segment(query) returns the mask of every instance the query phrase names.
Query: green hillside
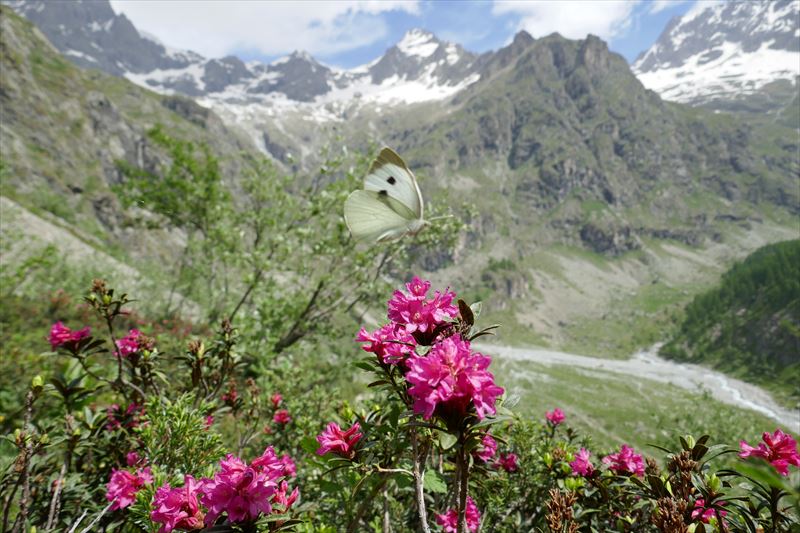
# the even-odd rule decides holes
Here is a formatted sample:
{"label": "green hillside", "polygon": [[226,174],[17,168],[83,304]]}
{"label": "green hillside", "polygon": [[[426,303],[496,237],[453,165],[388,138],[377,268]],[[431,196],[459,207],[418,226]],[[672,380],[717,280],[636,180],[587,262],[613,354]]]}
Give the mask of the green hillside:
{"label": "green hillside", "polygon": [[662,349],[662,354],[675,359],[711,365],[781,393],[783,398],[794,402],[800,399],[800,264],[800,239],[764,246],[724,274],[719,286],[698,296],[686,307],[685,316],[678,332]]}

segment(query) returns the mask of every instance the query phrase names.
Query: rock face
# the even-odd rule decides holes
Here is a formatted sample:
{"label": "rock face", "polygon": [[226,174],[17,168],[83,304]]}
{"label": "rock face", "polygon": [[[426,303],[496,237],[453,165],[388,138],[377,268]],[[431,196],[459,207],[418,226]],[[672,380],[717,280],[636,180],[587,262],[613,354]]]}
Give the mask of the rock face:
{"label": "rock face", "polygon": [[[95,71],[82,70],[64,59],[33,26],[5,6],[0,6],[0,33],[2,40],[0,51],[0,106],[4,112],[0,126],[0,151],[3,155],[3,182],[13,191],[18,202],[51,211],[76,227],[129,250],[157,257],[168,250],[171,236],[148,237],[146,231],[134,231],[126,225],[126,213],[118,203],[112,187],[120,183],[119,161],[123,161],[145,170],[152,170],[166,161],[166,155],[150,142],[147,133],[156,123],[178,133],[182,138],[209,143],[218,154],[231,154],[254,148],[226,127],[214,113],[184,96],[159,96],[120,79]],[[236,174],[234,166],[225,166],[231,176]],[[152,244],[158,249],[145,249]],[[42,199],[51,198],[49,204]]]}
{"label": "rock face", "polygon": [[126,77],[138,84],[160,92],[175,92],[194,97],[209,96],[223,101],[258,102],[270,96],[279,96],[295,102],[311,102],[323,97],[328,100],[351,99],[355,92],[364,96],[390,92],[392,101],[406,101],[406,94],[413,101],[442,98],[478,79],[476,57],[458,45],[441,41],[427,31],[411,30],[382,57],[368,65],[350,70],[335,70],[320,63],[307,53],[299,51],[268,64],[256,63],[246,64],[234,56],[209,60],[193,52],[171,50],[156,40],[140,33],[124,15],[117,15],[106,0],[52,2],[45,0],[16,0],[9,5],[36,24],[58,50],[79,66],[99,69],[114,75]]}
{"label": "rock face", "polygon": [[744,2],[728,2],[696,7],[680,18],[673,19],[653,46],[639,57],[633,65],[633,69],[645,86],[658,92],[665,99],[689,103],[706,103],[734,98],[753,93],[770,83],[781,79],[795,84],[800,71],[800,5],[794,0],[763,0]]}

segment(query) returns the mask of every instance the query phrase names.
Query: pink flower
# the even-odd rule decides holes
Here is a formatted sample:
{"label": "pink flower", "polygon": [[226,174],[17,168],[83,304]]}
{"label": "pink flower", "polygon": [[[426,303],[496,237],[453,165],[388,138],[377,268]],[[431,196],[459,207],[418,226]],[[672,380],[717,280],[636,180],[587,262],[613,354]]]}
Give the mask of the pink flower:
{"label": "pink flower", "polygon": [[277,409],[280,405],[283,399],[282,395],[278,392],[277,392],[273,394],[272,395],[270,399],[273,406],[273,407]]}
{"label": "pink flower", "polygon": [[584,448],[581,448],[579,452],[575,455],[575,459],[571,462],[569,464],[572,469],[572,474],[586,477],[591,476],[594,471],[594,467],[589,459],[590,452]]}
{"label": "pink flower", "polygon": [[413,333],[417,331],[424,333],[434,331],[440,325],[457,316],[458,308],[452,303],[455,297],[454,293],[448,290],[443,293],[436,291],[432,299],[426,301],[426,296],[431,284],[415,276],[406,286],[407,292],[395,291],[392,298],[388,303],[388,317],[397,324],[403,325],[408,333]]}
{"label": "pink flower", "polygon": [[141,333],[138,329],[131,329],[128,334],[128,335],[116,341],[117,349],[115,353],[116,356],[125,358],[138,351],[140,347],[138,341],[138,339]]}
{"label": "pink flower", "polygon": [[[257,519],[260,513],[270,514],[272,510],[270,502],[276,491],[277,485],[274,480],[281,475],[267,466],[248,465],[239,458],[229,454],[220,463],[220,471],[211,479],[203,479],[201,483],[202,502],[208,509],[206,523],[211,526],[222,513],[226,513],[230,522],[251,522]],[[259,460],[267,456],[274,457],[274,451],[269,447]]]}
{"label": "pink flower", "polygon": [[518,469],[518,456],[512,452],[507,454],[501,454],[498,460],[495,464],[496,467],[500,467],[504,469],[508,473],[516,472]]}
{"label": "pink flower", "polygon": [[[717,517],[717,510],[713,507],[706,507],[704,499],[698,498],[695,502],[694,508],[691,513],[691,517],[694,521],[699,518],[703,523],[709,523],[710,519]],[[727,515],[727,511],[719,509],[719,516],[723,517]],[[723,506],[728,503],[724,501],[716,502],[716,506]]]}
{"label": "pink flower", "polygon": [[288,488],[288,484],[286,481],[282,481],[278,489],[275,494],[273,502],[273,508],[274,512],[287,513],[299,496],[299,490],[296,486],[289,496],[287,496]]}
{"label": "pink flower", "polygon": [[414,411],[429,420],[439,406],[444,413],[455,413],[463,416],[471,400],[480,419],[485,418],[486,414],[496,412],[495,405],[497,397],[504,393],[504,389],[495,385],[493,374],[486,370],[492,361],[490,357],[477,353],[471,353],[469,343],[457,335],[445,339],[434,346],[426,357],[412,356],[407,361],[408,371],[405,376],[407,381],[412,385],[408,391],[414,400]]}
{"label": "pink flower", "polygon": [[153,522],[163,524],[158,533],[169,533],[175,529],[190,531],[204,529],[204,517],[198,502],[198,496],[202,485],[190,475],[184,475],[184,486],[179,488],[171,488],[169,484],[163,485],[157,489],[152,505],[153,510],[150,517]]}
{"label": "pink flower", "polygon": [[474,456],[485,463],[490,461],[496,455],[497,449],[497,443],[490,434],[486,433],[482,439],[481,446],[473,452]]}
{"label": "pink flower", "polygon": [[74,344],[90,335],[90,327],[85,327],[82,329],[74,331],[67,327],[60,321],[58,321],[52,325],[49,336],[49,342],[53,350],[61,346]]}
{"label": "pink flower", "polygon": [[365,351],[374,353],[382,364],[396,364],[404,360],[413,354],[416,342],[413,336],[407,332],[405,328],[394,323],[390,323],[370,333],[364,328],[361,329],[355,340],[362,343],[369,343],[361,347]]}
{"label": "pink flower", "polygon": [[602,460],[603,463],[608,465],[611,470],[620,473],[630,473],[640,477],[644,475],[644,465],[642,456],[634,453],[634,449],[623,443],[620,452],[606,456]]}
{"label": "pink flower", "polygon": [[316,438],[320,445],[316,453],[321,456],[331,452],[351,460],[355,455],[355,444],[364,436],[359,431],[360,427],[359,423],[355,423],[345,432],[334,422],[330,422],[324,431],[319,435]]}
{"label": "pink flower", "polygon": [[127,470],[121,470],[113,469],[110,481],[106,484],[107,489],[106,498],[109,502],[113,502],[111,510],[123,509],[131,505],[135,500],[136,493],[146,484],[152,483],[153,479],[151,471],[149,467],[140,469],[133,473]]}
{"label": "pink flower", "polygon": [[210,429],[213,424],[215,419],[213,415],[207,415],[204,422],[206,430]]}
{"label": "pink flower", "polygon": [[760,457],[771,463],[780,474],[787,477],[789,473],[788,468],[790,464],[800,468],[800,456],[796,441],[790,435],[783,433],[780,429],[776,429],[774,433],[764,432],[762,438],[764,442],[759,444],[755,448],[749,445],[744,440],[740,441],[740,450],[739,457],[743,458],[754,457]]}
{"label": "pink flower", "polygon": [[297,468],[295,463],[291,457],[287,454],[284,454],[280,459],[283,466],[283,476],[292,478],[296,477]]}
{"label": "pink flower", "polygon": [[273,421],[278,424],[285,425],[289,423],[292,419],[287,409],[281,409],[276,411],[273,417]]}
{"label": "pink flower", "polygon": [[104,428],[109,431],[113,431],[121,427],[121,424],[117,418],[117,415],[121,407],[117,404],[113,404],[106,408],[107,422]]}
{"label": "pink flower", "polygon": [[[456,533],[458,528],[458,510],[453,508],[448,510],[445,514],[436,514],[436,523],[443,527],[444,533]],[[480,512],[473,500],[468,495],[466,505],[465,515],[468,531],[473,532],[478,530],[480,523]]]}
{"label": "pink flower", "polygon": [[[279,458],[272,446],[267,446],[261,456],[251,461],[251,466],[259,473],[266,473],[268,478],[273,480],[287,475],[287,458],[291,463],[291,459],[287,454]],[[291,466],[294,466],[293,461]]]}
{"label": "pink flower", "polygon": [[562,410],[556,407],[553,411],[546,411],[546,419],[555,427],[565,420],[565,416]]}
{"label": "pink flower", "polygon": [[140,457],[138,453],[134,451],[133,451],[126,453],[126,462],[127,466],[135,466],[140,461]]}

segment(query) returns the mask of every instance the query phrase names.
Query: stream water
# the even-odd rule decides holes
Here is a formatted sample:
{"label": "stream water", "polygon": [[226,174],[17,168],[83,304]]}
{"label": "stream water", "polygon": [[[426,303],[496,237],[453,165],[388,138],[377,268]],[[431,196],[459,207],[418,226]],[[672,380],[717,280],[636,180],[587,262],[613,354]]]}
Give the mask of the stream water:
{"label": "stream water", "polygon": [[759,412],[785,425],[794,433],[800,433],[800,404],[794,409],[784,407],[775,402],[769,393],[757,386],[702,366],[671,361],[662,358],[657,355],[660,344],[639,352],[626,360],[605,359],[534,348],[525,348],[511,347],[492,344],[481,347],[486,352],[508,359],[529,361],[541,364],[557,364],[605,371],[629,375],[664,383],[670,383],[688,390],[697,391],[705,388],[719,401]]}

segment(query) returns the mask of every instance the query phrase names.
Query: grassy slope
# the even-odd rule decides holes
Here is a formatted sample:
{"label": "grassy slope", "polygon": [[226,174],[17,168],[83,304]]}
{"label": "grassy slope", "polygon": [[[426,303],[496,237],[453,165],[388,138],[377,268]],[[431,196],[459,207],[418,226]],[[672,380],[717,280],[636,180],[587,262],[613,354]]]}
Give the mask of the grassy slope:
{"label": "grassy slope", "polygon": [[683,361],[707,364],[768,388],[790,403],[800,401],[800,274],[800,239],[764,246],[726,272],[718,286],[698,296],[687,306],[684,318],[671,340],[662,350],[662,354]]}

